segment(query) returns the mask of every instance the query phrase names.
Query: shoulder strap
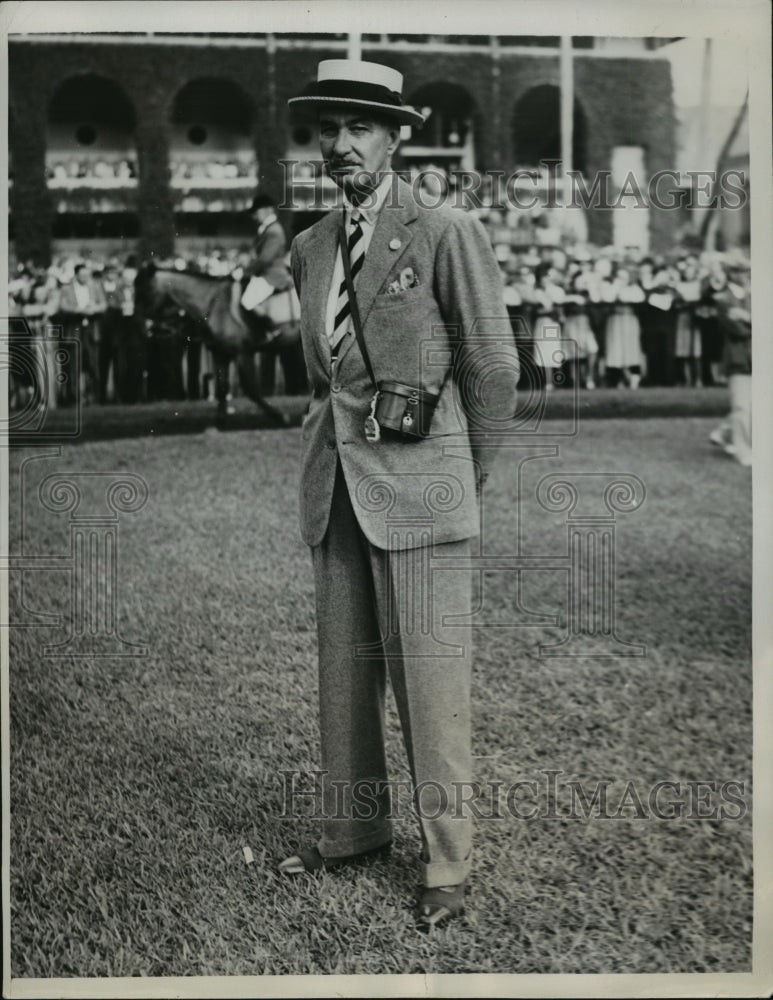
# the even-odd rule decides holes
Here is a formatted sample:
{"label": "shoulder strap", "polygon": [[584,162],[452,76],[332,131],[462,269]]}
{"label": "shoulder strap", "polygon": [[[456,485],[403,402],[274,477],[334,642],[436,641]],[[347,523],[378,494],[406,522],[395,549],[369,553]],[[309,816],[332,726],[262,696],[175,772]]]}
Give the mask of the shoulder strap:
{"label": "shoulder strap", "polygon": [[374,389],[378,387],[363,335],[359,311],[352,278],[345,224],[345,215],[342,211],[340,218],[339,233],[339,242],[341,251],[351,315],[357,342]]}

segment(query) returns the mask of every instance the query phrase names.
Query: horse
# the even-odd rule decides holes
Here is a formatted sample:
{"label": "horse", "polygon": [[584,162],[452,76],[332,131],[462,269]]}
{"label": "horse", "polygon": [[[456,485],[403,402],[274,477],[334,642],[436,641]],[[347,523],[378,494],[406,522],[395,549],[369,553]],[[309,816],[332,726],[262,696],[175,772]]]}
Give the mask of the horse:
{"label": "horse", "polygon": [[139,269],[135,281],[135,309],[144,319],[163,324],[181,311],[194,321],[201,333],[202,340],[212,353],[215,369],[215,384],[218,418],[227,415],[228,363],[234,360],[243,392],[277,423],[288,424],[288,417],[266,401],[260,391],[254,361],[255,352],[290,357],[295,363],[295,368],[302,372],[303,392],[306,388],[300,334],[299,308],[292,289],[272,295],[267,302],[266,315],[248,314],[239,307],[237,315],[232,305],[232,279],[173,269],[160,268],[149,262]]}

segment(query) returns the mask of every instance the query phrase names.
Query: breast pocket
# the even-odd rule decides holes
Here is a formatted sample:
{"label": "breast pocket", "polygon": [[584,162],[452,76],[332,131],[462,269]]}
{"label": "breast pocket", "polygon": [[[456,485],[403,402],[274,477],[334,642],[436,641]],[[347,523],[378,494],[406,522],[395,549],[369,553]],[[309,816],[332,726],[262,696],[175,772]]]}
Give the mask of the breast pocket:
{"label": "breast pocket", "polygon": [[373,307],[382,310],[395,311],[411,307],[420,308],[434,304],[434,299],[430,291],[424,285],[420,284],[409,289],[394,293],[384,292],[376,296]]}

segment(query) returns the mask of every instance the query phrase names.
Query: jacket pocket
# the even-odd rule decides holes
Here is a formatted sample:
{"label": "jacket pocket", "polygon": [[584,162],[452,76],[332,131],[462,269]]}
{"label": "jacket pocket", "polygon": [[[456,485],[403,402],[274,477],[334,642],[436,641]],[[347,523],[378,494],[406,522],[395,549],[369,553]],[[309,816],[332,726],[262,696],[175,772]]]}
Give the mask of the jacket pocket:
{"label": "jacket pocket", "polygon": [[397,310],[405,306],[418,306],[423,298],[428,303],[434,302],[434,297],[426,286],[420,284],[412,288],[395,293],[384,292],[377,295],[374,300],[374,308],[382,310]]}

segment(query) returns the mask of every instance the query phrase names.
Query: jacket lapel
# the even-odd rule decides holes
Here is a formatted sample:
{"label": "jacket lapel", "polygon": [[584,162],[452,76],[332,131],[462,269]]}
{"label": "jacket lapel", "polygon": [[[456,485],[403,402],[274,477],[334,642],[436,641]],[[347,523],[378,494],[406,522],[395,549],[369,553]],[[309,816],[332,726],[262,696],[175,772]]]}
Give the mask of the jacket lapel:
{"label": "jacket lapel", "polygon": [[307,263],[309,288],[307,301],[311,305],[313,312],[309,325],[314,344],[325,371],[329,373],[331,365],[331,350],[325,327],[327,303],[335,264],[337,249],[337,230],[339,210],[332,210],[320,223],[319,227],[308,242],[305,253]]}

